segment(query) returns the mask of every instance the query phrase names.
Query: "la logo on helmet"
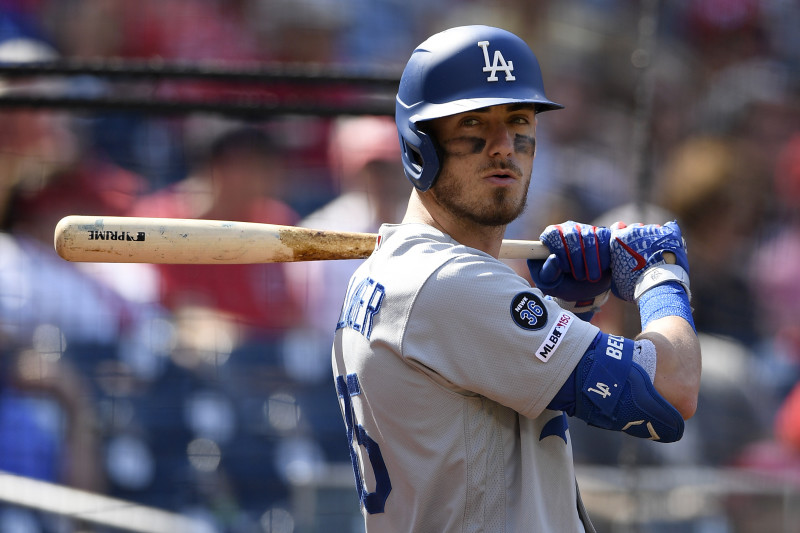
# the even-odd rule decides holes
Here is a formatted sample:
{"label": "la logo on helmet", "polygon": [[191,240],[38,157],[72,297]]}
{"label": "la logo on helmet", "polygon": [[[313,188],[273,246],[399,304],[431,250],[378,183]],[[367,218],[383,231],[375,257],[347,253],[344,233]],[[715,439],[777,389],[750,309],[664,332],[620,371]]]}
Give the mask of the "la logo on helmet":
{"label": "la logo on helmet", "polygon": [[497,72],[499,70],[505,71],[505,81],[513,81],[516,79],[513,75],[513,61],[506,62],[502,54],[499,50],[495,50],[492,64],[490,66],[489,50],[488,52],[489,41],[481,41],[476,44],[483,49],[485,64],[482,72],[491,72],[490,76],[486,78],[488,82],[493,82],[498,81]]}

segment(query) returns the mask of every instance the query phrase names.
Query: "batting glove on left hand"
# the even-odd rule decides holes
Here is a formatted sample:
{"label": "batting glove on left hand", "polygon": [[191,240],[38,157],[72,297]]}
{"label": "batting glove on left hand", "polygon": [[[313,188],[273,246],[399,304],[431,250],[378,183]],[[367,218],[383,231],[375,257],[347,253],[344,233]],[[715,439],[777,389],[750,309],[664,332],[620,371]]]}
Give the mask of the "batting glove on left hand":
{"label": "batting glove on left hand", "polygon": [[594,312],[607,300],[611,286],[610,253],[610,244],[611,233],[608,228],[581,224],[571,221],[561,224],[548,226],[540,236],[540,240],[549,248],[551,254],[546,260],[528,260],[527,264],[534,283],[543,293],[556,299],[562,307],[575,313],[585,320],[590,319]]}
{"label": "batting glove on left hand", "polygon": [[[677,222],[671,221],[663,225],[653,224],[649,225],[635,224],[628,226],[620,221],[611,226],[611,251],[613,279],[612,290],[615,295],[626,301],[637,301],[643,292],[654,286],[671,281],[681,283],[689,296],[689,268],[685,242]],[[673,255],[667,256],[667,251]]]}

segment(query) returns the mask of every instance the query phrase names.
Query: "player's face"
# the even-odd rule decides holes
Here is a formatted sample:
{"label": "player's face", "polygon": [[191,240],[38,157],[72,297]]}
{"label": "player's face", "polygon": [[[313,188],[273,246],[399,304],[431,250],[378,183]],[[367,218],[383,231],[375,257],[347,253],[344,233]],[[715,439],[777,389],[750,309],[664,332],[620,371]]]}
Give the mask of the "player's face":
{"label": "player's face", "polygon": [[430,121],[432,132],[443,151],[440,174],[430,191],[438,203],[452,214],[481,225],[494,226],[506,225],[518,217],[525,207],[535,152],[535,137],[536,119],[533,104],[508,104],[488,107]]}

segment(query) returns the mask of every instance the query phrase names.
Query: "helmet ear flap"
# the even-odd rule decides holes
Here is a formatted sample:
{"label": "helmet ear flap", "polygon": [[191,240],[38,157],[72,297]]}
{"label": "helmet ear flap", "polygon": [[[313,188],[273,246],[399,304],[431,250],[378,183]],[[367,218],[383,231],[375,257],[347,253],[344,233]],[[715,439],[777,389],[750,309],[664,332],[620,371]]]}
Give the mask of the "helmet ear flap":
{"label": "helmet ear flap", "polygon": [[434,183],[440,171],[440,151],[434,138],[417,125],[414,125],[411,132],[413,136],[413,141],[400,134],[401,154],[405,174],[415,188],[422,192],[428,190]]}

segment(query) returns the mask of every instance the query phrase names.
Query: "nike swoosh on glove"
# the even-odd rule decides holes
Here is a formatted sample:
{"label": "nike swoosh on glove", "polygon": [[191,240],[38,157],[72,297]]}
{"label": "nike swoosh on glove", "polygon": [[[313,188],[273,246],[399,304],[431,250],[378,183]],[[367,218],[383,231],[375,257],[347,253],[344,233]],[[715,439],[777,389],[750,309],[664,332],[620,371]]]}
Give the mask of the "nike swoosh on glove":
{"label": "nike swoosh on glove", "polygon": [[689,268],[685,243],[678,225],[676,221],[670,221],[663,225],[653,224],[649,225],[635,224],[628,226],[620,221],[611,226],[611,238],[610,247],[612,279],[611,290],[614,295],[626,301],[635,301],[636,284],[644,273],[651,267],[666,264],[664,252],[671,252],[675,257],[675,264],[682,268],[688,277]]}

